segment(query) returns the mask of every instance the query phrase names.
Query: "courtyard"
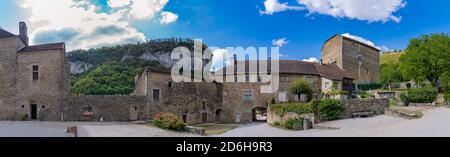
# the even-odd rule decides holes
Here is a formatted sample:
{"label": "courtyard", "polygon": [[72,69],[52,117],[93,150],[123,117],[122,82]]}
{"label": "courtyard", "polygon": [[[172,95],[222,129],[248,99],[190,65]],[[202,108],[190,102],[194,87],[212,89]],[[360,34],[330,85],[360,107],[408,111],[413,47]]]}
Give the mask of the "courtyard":
{"label": "courtyard", "polygon": [[[423,118],[410,120],[383,115],[370,118],[354,119],[349,119],[327,122],[320,124],[323,126],[338,128],[337,130],[329,130],[319,129],[304,131],[291,131],[275,128],[263,122],[241,125],[236,128],[221,134],[210,135],[210,137],[442,137],[440,136],[450,137],[450,109],[446,108],[434,108],[423,111],[424,115]],[[68,126],[78,126],[78,136],[81,137],[175,137],[197,137],[197,135],[187,133],[164,130],[144,124],[107,122],[103,123],[81,122],[22,122],[2,121],[0,124],[0,137],[75,137],[70,133],[66,133]]]}

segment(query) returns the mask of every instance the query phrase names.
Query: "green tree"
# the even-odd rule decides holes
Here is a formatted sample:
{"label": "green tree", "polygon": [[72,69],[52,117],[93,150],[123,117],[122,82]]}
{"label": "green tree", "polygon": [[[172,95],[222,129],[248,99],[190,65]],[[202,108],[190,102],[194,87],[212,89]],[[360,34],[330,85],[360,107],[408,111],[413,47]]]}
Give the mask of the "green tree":
{"label": "green tree", "polygon": [[301,79],[299,80],[297,80],[292,83],[289,89],[289,92],[298,96],[298,98],[301,98],[301,95],[306,94],[308,98],[308,101],[311,100],[312,96],[312,90],[310,86],[311,86],[307,80]]}
{"label": "green tree", "polygon": [[449,73],[450,69],[450,37],[446,34],[432,34],[430,35],[423,35],[420,37],[411,39],[407,48],[405,54],[400,57],[400,68],[404,77],[408,79],[411,79],[417,82],[422,82],[426,80],[430,81],[433,86],[436,87],[439,80],[445,73]]}
{"label": "green tree", "polygon": [[143,71],[142,68],[134,68],[123,63],[117,62],[109,62],[101,65],[92,71],[85,74],[74,80],[72,91],[72,93],[79,95],[114,95],[118,94],[127,95],[133,92],[135,84],[134,80],[134,76],[139,73]]}
{"label": "green tree", "polygon": [[399,64],[397,63],[393,63],[395,64],[385,64],[381,65],[381,67],[380,82],[383,84],[388,85],[389,89],[390,91],[391,89],[391,85],[394,83],[399,83],[404,81],[403,77],[399,68]]}

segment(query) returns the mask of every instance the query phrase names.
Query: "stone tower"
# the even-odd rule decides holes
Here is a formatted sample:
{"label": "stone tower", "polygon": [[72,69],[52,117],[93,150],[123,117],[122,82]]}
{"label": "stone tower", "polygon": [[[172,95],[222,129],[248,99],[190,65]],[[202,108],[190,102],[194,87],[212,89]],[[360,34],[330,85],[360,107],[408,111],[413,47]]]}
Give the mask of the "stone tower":
{"label": "stone tower", "polygon": [[70,88],[70,77],[68,65],[66,58],[65,47],[65,43],[55,43],[39,45],[29,45],[29,39],[27,33],[27,27],[24,22],[20,22],[19,27],[19,35],[15,35],[7,31],[0,28],[0,120],[50,120],[54,121],[63,119],[62,113],[65,102],[65,98],[68,96]]}
{"label": "stone tower", "polygon": [[322,48],[322,57],[323,63],[328,64],[336,64],[342,69],[355,79],[354,83],[367,83],[376,82],[379,80],[380,70],[380,50],[375,47],[354,39],[340,35],[335,35],[329,39],[325,42]]}

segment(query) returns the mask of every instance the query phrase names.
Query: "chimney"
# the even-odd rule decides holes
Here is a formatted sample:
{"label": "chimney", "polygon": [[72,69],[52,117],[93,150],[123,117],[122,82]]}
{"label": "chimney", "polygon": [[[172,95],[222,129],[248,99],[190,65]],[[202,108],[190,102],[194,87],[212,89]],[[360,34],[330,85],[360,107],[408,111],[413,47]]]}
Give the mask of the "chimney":
{"label": "chimney", "polygon": [[21,39],[25,44],[27,47],[29,44],[29,39],[27,35],[27,26],[25,22],[20,22],[19,25],[19,36]]}

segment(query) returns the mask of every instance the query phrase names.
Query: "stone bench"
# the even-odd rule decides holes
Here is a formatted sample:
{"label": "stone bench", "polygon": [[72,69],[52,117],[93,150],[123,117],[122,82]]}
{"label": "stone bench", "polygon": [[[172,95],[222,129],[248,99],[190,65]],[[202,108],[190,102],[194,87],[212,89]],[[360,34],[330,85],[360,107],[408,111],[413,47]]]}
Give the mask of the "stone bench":
{"label": "stone bench", "polygon": [[362,118],[371,117],[375,114],[372,112],[354,112],[356,113],[352,113],[352,116],[355,118]]}

